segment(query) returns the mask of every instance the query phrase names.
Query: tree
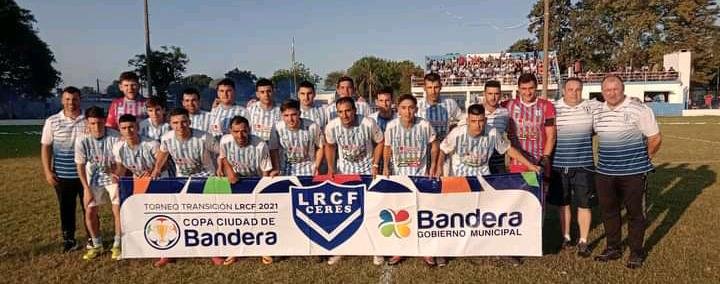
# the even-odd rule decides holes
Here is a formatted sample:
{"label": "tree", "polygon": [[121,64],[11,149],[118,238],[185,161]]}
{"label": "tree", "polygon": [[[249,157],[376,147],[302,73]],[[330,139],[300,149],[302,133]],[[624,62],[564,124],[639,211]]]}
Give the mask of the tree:
{"label": "tree", "polygon": [[46,43],[39,38],[34,27],[36,20],[30,11],[19,7],[14,0],[0,0],[0,49],[0,105],[9,118],[14,117],[13,103],[20,98],[41,99],[52,96],[50,91],[61,82],[60,73],[52,65],[55,61],[54,55]]}
{"label": "tree", "polygon": [[523,38],[525,39],[520,39],[518,40],[509,47],[507,51],[510,52],[532,52],[538,50],[538,47],[536,42],[532,39],[528,38]]}
{"label": "tree", "polygon": [[98,94],[97,90],[94,87],[84,86],[80,89],[82,95],[96,95]]}
{"label": "tree", "polygon": [[296,62],[293,70],[285,69],[279,69],[275,71],[270,79],[273,83],[275,88],[275,101],[280,102],[293,96],[296,87],[295,82],[299,83],[303,81],[308,81],[314,84],[320,83],[320,77],[316,74],[312,73],[309,68],[302,63]]}
{"label": "tree", "polygon": [[[573,58],[569,58],[567,51],[563,48],[562,43],[564,39],[571,31],[569,15],[572,9],[572,4],[570,0],[550,0],[550,15],[549,38],[549,51],[556,51],[560,66],[568,66],[574,62]],[[534,34],[537,40],[535,46],[538,50],[542,50],[543,46],[544,4],[544,0],[538,0],[532,8],[528,16],[531,23],[528,27],[528,31]]]}
{"label": "tree", "polygon": [[[253,71],[245,70],[240,70],[239,68],[235,68],[225,73],[225,77],[231,79],[235,82],[236,102],[238,99],[243,102],[255,97],[255,85],[258,79],[256,75],[251,72]],[[213,82],[212,87],[215,88],[215,84],[218,82]]]}
{"label": "tree", "polygon": [[115,98],[116,97],[120,97],[123,95],[119,88],[119,83],[121,83],[117,80],[113,80],[113,82],[109,85],[106,88],[106,95],[109,97]]}
{"label": "tree", "polygon": [[168,88],[168,97],[174,97],[175,99],[176,106],[180,106],[182,98],[182,92],[187,88],[195,88],[200,92],[201,96],[201,103],[205,103],[202,100],[202,92],[209,88],[212,78],[204,74],[193,74],[188,76],[184,77],[176,82],[172,83]]}
{"label": "tree", "polygon": [[346,73],[343,69],[342,71],[333,71],[327,74],[324,80],[324,89],[329,90],[333,90],[336,88],[339,78],[346,75]]}
{"label": "tree", "polygon": [[375,92],[384,87],[391,87],[397,94],[410,93],[411,85],[410,81],[412,76],[422,76],[424,71],[418,66],[410,61],[393,61],[370,56],[356,60],[348,70],[348,74],[354,78],[357,90],[357,95],[367,98],[374,98]]}
{"label": "tree", "polygon": [[[187,56],[179,47],[173,46],[161,46],[160,50],[155,50],[151,52],[149,63],[151,68],[152,76],[152,85],[157,95],[163,98],[167,98],[167,92],[170,84],[181,79],[189,60]],[[135,68],[134,72],[138,73],[142,81],[147,81],[147,60],[145,54],[139,54],[128,61],[128,65]]]}

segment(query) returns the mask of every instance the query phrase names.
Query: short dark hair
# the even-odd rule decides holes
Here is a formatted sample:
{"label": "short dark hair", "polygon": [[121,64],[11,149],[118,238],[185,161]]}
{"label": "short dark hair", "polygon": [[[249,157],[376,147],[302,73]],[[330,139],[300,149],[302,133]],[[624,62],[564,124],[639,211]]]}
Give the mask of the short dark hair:
{"label": "short dark hair", "polygon": [[230,123],[231,127],[233,125],[240,124],[244,124],[248,126],[250,126],[248,119],[245,118],[245,117],[238,115],[236,116],[235,116],[231,119]]}
{"label": "short dark hair", "polygon": [[268,86],[273,87],[273,84],[271,80],[264,78],[262,78],[258,80],[256,84],[256,91],[259,87]]}
{"label": "short dark hair", "polygon": [[411,100],[416,106],[417,104],[417,100],[414,95],[408,94],[404,94],[400,96],[399,96],[397,100],[397,104],[399,105],[402,101],[407,100]]}
{"label": "short dark hair", "polygon": [[335,102],[336,107],[341,104],[350,104],[350,105],[353,110],[357,110],[356,107],[354,99],[350,97],[344,97],[337,99]]}
{"label": "short dark hair", "polygon": [[146,108],[155,108],[159,107],[163,109],[165,109],[165,102],[162,98],[155,96],[151,96],[146,102]]}
{"label": "short dark hair", "polygon": [[382,94],[390,94],[391,98],[393,97],[394,93],[394,89],[391,87],[384,87],[382,88],[381,88],[377,91],[376,96]]}
{"label": "short dark hair", "polygon": [[68,86],[63,89],[61,94],[64,93],[68,93],[80,96],[82,95],[81,92],[81,90],[76,87],[72,86]]}
{"label": "short dark hair", "polygon": [[199,100],[200,98],[200,94],[199,90],[193,87],[189,87],[189,88],[184,89],[182,93],[184,95],[195,95]]}
{"label": "short dark hair", "polygon": [[340,83],[346,81],[350,82],[350,83],[354,88],[354,81],[351,77],[347,76],[341,76],[338,80],[336,84],[336,87],[339,87]]}
{"label": "short dark hair", "polygon": [[189,113],[187,109],[180,107],[176,108],[175,108],[170,111],[169,117],[181,115],[183,115],[189,118]]}
{"label": "short dark hair", "polygon": [[96,106],[91,106],[85,110],[85,117],[88,118],[100,118],[105,119],[106,117],[105,113],[103,109],[103,108]]}
{"label": "short dark hair", "polygon": [[218,87],[222,85],[226,86],[230,86],[234,91],[235,87],[235,83],[232,79],[228,78],[223,78],[225,79],[220,80],[217,84],[216,88],[220,88]]}
{"label": "short dark hair", "polygon": [[300,109],[300,104],[298,100],[292,99],[287,99],[282,103],[280,107],[280,111],[283,112],[286,110],[290,109],[294,109],[298,111],[299,113]]}
{"label": "short dark hair", "polygon": [[436,82],[440,82],[441,80],[441,78],[439,74],[435,73],[429,73],[424,76],[424,81]]}
{"label": "short dark hair", "polygon": [[520,75],[518,79],[518,86],[519,86],[526,83],[533,82],[537,87],[538,83],[537,79],[535,75],[530,73],[524,73]]}
{"label": "short dark hair", "polygon": [[121,73],[118,80],[121,84],[124,81],[130,81],[139,82],[139,78],[137,74],[135,72],[131,71],[127,71]]}
{"label": "short dark hair", "polygon": [[481,104],[474,104],[468,107],[468,114],[477,115],[485,115],[485,110],[483,105]]}
{"label": "short dark hair", "polygon": [[301,81],[298,86],[297,90],[298,92],[300,88],[308,88],[312,89],[313,93],[315,93],[315,85],[312,83],[308,81]]}
{"label": "short dark hair", "polygon": [[499,81],[495,80],[487,80],[484,86],[484,90],[486,90],[488,88],[496,88],[501,89],[501,84]]}
{"label": "short dark hair", "polygon": [[127,122],[131,122],[136,123],[137,121],[136,117],[134,115],[130,114],[124,114],[120,116],[118,122],[120,123]]}

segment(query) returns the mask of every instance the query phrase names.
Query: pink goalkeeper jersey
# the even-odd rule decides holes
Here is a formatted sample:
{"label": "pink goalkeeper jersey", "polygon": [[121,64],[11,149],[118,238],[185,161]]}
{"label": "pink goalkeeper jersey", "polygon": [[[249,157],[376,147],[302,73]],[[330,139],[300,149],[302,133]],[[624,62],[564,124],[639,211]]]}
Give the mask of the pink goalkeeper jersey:
{"label": "pink goalkeeper jersey", "polygon": [[128,100],[123,97],[119,98],[113,99],[109,107],[107,112],[106,127],[118,129],[118,121],[120,117],[125,114],[131,114],[135,116],[138,123],[147,117],[147,111],[145,106],[146,100],[139,96],[134,100]]}
{"label": "pink goalkeeper jersey", "polygon": [[[529,160],[534,163],[541,158],[546,139],[545,126],[547,120],[556,118],[556,113],[553,104],[548,100],[537,98],[534,103],[528,104],[522,103],[519,96],[513,100],[508,101],[506,107],[509,114],[509,122],[507,134],[512,146],[524,153]],[[517,160],[511,159],[511,168],[523,167]]]}

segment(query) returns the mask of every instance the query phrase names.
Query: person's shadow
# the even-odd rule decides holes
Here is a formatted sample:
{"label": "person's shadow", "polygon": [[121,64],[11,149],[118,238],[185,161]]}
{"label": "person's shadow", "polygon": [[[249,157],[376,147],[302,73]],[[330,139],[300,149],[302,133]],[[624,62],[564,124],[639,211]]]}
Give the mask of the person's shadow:
{"label": "person's shadow", "polygon": [[[717,175],[714,171],[710,170],[708,165],[700,165],[696,169],[688,168],[689,164],[672,165],[665,163],[655,167],[655,172],[648,175],[648,184],[646,196],[646,223],[645,246],[646,252],[650,252],[680,219],[702,191],[716,182]],[[602,225],[599,207],[593,211],[592,229]],[[589,244],[593,248],[600,245],[606,236],[604,233]],[[627,216],[623,209],[623,227],[627,227]],[[625,241],[628,237],[624,232]],[[654,229],[649,229],[656,225]]]}

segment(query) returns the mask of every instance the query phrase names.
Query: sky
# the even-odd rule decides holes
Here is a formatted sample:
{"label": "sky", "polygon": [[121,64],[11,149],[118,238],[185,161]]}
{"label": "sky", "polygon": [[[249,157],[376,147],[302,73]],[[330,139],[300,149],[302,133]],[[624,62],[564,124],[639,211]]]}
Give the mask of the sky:
{"label": "sky", "polygon": [[[275,70],[290,67],[290,45],[294,35],[296,60],[308,66],[312,72],[324,77],[331,71],[347,69],[355,60],[368,55],[395,60],[410,60],[422,66],[425,56],[456,52],[463,53],[497,52],[505,49],[518,39],[531,36],[527,30],[527,15],[534,1],[509,0],[441,1],[418,0],[414,1],[247,1],[185,0],[163,1],[149,0],[151,48],[155,49],[165,45],[179,46],[190,58],[185,75],[204,74],[217,79],[231,69],[251,70],[260,77],[270,77]],[[18,0],[18,5],[31,11],[37,21],[35,26],[41,39],[49,45],[56,58],[55,66],[62,74],[63,86],[94,86],[97,77],[103,89],[123,71],[131,70],[126,61],[145,50],[142,0]]]}

